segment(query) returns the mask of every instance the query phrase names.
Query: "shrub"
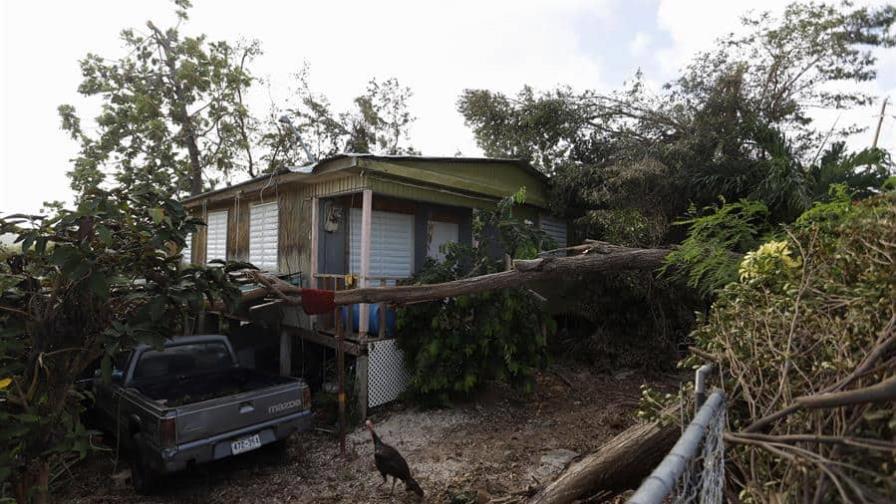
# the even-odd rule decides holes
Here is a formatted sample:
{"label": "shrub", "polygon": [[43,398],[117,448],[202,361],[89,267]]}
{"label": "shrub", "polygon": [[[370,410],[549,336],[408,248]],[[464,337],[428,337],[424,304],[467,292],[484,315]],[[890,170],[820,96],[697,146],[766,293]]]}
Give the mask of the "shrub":
{"label": "shrub", "polygon": [[[398,310],[398,341],[412,374],[409,391],[425,401],[444,402],[453,397],[469,395],[489,380],[498,379],[527,390],[533,386],[533,370],[546,361],[546,334],[554,330],[554,324],[533,295],[524,289],[504,289],[409,306]],[[477,244],[474,248],[451,243],[445,247],[446,259],[440,263],[429,260],[412,282],[424,284],[452,281],[467,276],[494,273],[503,270],[503,262],[488,255],[492,240],[499,240],[502,250],[512,251],[515,258],[532,258],[537,250],[537,244],[547,239],[537,228],[513,217],[512,208],[522,197],[502,201],[495,212],[484,212],[477,218]]]}
{"label": "shrub", "polygon": [[[786,230],[785,238],[762,245],[740,264],[741,278],[722,289],[712,308],[693,333],[694,345],[717,361],[722,369],[721,384],[729,396],[729,469],[743,502],[797,502],[884,501],[896,494],[893,459],[896,413],[891,402],[856,404],[834,408],[787,410],[798,398],[828,390],[855,389],[875,384],[896,376],[896,351],[892,345],[862,373],[844,382],[873,350],[896,340],[896,197],[888,195],[848,205],[830,206],[824,211],[811,211]],[[789,413],[758,430],[743,431],[760,419],[780,410]],[[698,365],[696,356],[684,361],[685,365]]]}

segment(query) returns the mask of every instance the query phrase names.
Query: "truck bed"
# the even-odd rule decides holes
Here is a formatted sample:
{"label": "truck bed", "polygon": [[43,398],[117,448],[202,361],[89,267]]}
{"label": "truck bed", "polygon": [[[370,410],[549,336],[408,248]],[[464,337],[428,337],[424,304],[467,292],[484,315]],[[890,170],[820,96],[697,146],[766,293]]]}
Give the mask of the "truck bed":
{"label": "truck bed", "polygon": [[146,397],[163,405],[174,407],[191,404],[227,396],[234,395],[290,382],[295,380],[290,378],[264,374],[251,369],[235,368],[225,371],[159,380],[155,379],[149,383],[135,385],[136,389]]}

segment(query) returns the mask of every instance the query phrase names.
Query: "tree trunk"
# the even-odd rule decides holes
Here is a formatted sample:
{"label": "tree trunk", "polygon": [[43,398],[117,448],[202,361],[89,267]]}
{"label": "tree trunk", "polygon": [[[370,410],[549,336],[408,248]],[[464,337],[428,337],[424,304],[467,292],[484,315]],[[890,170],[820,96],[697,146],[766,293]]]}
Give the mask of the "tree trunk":
{"label": "tree trunk", "polygon": [[652,270],[662,266],[665,258],[671,251],[667,249],[626,249],[609,254],[593,254],[568,257],[549,257],[525,261],[515,261],[513,269],[503,272],[429,285],[365,288],[340,291],[335,292],[335,304],[340,305],[383,302],[401,304],[435,300],[486,291],[507,288],[518,287],[528,283],[545,280],[568,278],[583,274],[591,274],[605,272],[643,270]]}
{"label": "tree trunk", "polygon": [[201,154],[198,147],[195,127],[187,109],[187,98],[178,79],[176,57],[168,40],[166,34],[156,27],[151,21],[147,21],[147,25],[155,34],[155,39],[161,47],[165,56],[165,63],[168,69],[170,82],[174,95],[171,107],[171,118],[182,127],[180,134],[188,151],[190,163],[190,196],[201,194],[203,188]]}
{"label": "tree trunk", "polygon": [[45,458],[36,460],[23,472],[14,477],[12,483],[15,500],[18,504],[46,504],[49,502],[48,491],[50,468],[49,463]]}
{"label": "tree trunk", "polygon": [[[601,253],[563,257],[547,257],[533,260],[515,261],[512,270],[436,284],[361,288],[334,292],[334,301],[336,305],[389,303],[398,305],[436,300],[498,289],[519,287],[532,282],[554,279],[571,278],[581,275],[608,272],[643,270],[654,270],[662,266],[665,258],[672,250],[666,249],[636,249],[598,244],[592,246]],[[240,297],[243,302],[261,299],[273,295],[290,304],[301,305],[301,288],[287,283],[271,275],[258,273],[256,279],[263,285],[258,288],[244,291]],[[210,309],[217,312],[224,309],[223,302],[216,302]]]}
{"label": "tree trunk", "polygon": [[680,427],[673,423],[663,424],[653,422],[634,426],[621,433],[595,452],[569,467],[561,476],[529,500],[527,504],[555,504],[568,503],[604,490],[621,491],[637,487],[645,477],[649,475],[673,447],[680,434]]}

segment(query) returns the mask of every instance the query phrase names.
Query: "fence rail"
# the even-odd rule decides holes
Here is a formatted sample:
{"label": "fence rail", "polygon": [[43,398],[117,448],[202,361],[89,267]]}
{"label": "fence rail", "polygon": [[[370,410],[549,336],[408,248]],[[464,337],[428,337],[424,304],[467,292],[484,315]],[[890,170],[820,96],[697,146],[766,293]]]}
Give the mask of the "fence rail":
{"label": "fence rail", "polygon": [[666,502],[683,503],[719,504],[723,502],[724,470],[724,445],[722,437],[726,422],[726,412],[725,397],[721,391],[714,391],[706,400],[671,451],[628,501],[629,504],[658,504]]}

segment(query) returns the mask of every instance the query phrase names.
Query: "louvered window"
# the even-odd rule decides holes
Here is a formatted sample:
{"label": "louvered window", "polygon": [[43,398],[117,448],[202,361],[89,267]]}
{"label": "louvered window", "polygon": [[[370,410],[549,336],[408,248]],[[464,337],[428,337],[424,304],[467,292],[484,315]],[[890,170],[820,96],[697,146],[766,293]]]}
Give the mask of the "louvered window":
{"label": "louvered window", "polygon": [[227,229],[228,211],[209,212],[207,219],[207,233],[206,256],[207,263],[215,259],[226,260],[227,238]]}
{"label": "louvered window", "polygon": [[[543,214],[540,216],[539,223],[541,228],[555,243],[556,248],[562,248],[567,247],[567,224],[565,220]],[[550,247],[542,247],[546,249]]]}
{"label": "louvered window", "polygon": [[249,262],[262,270],[277,271],[278,267],[278,234],[279,230],[278,207],[276,202],[252,206],[250,210],[249,245]]}
{"label": "louvered window", "polygon": [[[413,258],[414,250],[413,233],[414,215],[380,211],[372,211],[371,223],[370,276],[410,277],[413,270]],[[360,273],[361,209],[352,209],[350,216],[350,271],[356,274]]]}

